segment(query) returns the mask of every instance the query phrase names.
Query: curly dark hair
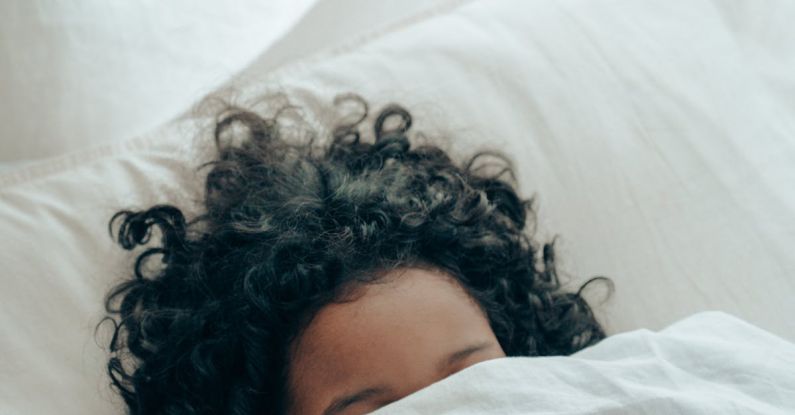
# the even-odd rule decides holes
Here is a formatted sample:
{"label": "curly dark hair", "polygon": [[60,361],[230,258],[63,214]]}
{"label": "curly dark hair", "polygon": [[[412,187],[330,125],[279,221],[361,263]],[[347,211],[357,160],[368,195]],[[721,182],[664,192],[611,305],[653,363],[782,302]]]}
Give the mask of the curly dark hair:
{"label": "curly dark hair", "polygon": [[[117,241],[127,251],[148,243],[154,229],[159,230],[161,243],[138,254],[131,278],[115,286],[106,296],[105,307],[115,327],[109,346],[111,354],[107,367],[113,386],[123,398],[131,414],[283,414],[287,401],[286,380],[290,345],[321,307],[344,297],[349,288],[375,282],[386,270],[409,266],[430,266],[452,275],[480,305],[507,356],[569,355],[606,337],[581,292],[591,279],[576,292],[563,292],[556,270],[553,241],[539,246],[533,240],[527,224],[534,219],[533,198],[523,199],[516,193],[512,159],[497,151],[481,151],[459,165],[435,143],[413,147],[407,134],[413,118],[399,105],[387,105],[374,120],[374,140],[364,140],[359,128],[367,116],[367,103],[359,97],[347,97],[361,106],[363,115],[355,121],[336,126],[325,146],[313,138],[302,144],[286,140],[277,120],[230,104],[216,119],[214,136],[219,156],[208,165],[202,212],[188,223],[178,207],[164,203],[141,211],[121,210],[109,222],[111,237],[118,219]],[[500,163],[500,171],[488,175],[479,163],[486,156]],[[157,271],[146,272],[144,264],[157,255],[163,260]]]}

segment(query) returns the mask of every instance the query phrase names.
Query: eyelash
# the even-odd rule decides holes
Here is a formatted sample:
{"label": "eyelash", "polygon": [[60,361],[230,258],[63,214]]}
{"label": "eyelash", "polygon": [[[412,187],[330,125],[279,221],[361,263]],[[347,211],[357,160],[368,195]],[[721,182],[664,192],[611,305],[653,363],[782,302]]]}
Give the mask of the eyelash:
{"label": "eyelash", "polygon": [[447,371],[446,376],[449,376],[470,366],[470,362],[480,353],[473,353],[464,359],[460,361],[449,370]]}
{"label": "eyelash", "polygon": [[[465,364],[472,358],[472,354],[465,359],[460,362],[445,374],[444,378],[448,377],[465,368],[469,366]],[[389,404],[393,402],[397,401],[397,399],[392,399],[390,400],[382,401],[377,404],[376,409],[380,408]]]}
{"label": "eyelash", "polygon": [[[457,365],[451,370],[446,373],[444,377],[445,378],[463,369],[462,365],[458,364],[460,365]],[[376,407],[376,409],[380,408],[389,404],[393,402],[397,401],[397,399],[391,399],[381,402],[379,402]]]}

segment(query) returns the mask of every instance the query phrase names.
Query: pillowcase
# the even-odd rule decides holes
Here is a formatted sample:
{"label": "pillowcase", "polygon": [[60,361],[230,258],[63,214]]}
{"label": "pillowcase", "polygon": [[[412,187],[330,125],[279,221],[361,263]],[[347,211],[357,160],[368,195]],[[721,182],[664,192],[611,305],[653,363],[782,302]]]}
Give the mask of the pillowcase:
{"label": "pillowcase", "polygon": [[8,163],[26,159],[42,159],[81,149],[94,144],[120,140],[146,132],[172,119],[188,105],[212,90],[278,40],[315,5],[316,0],[241,0],[233,7],[210,1],[173,2],[148,5],[137,3],[82,2],[79,6],[55,1],[44,6],[35,2],[0,2],[0,38],[4,39],[0,69],[2,76],[3,99],[0,103],[0,123],[3,127],[3,139],[0,143],[0,169],[17,167]]}

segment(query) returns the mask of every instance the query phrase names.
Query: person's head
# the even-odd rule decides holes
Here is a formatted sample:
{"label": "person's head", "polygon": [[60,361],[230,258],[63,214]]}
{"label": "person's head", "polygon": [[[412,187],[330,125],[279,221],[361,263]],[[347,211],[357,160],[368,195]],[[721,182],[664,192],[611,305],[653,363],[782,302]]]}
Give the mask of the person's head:
{"label": "person's head", "polygon": [[[358,414],[381,407],[477,362],[505,356],[569,355],[606,336],[579,292],[564,292],[557,277],[552,243],[537,246],[528,231],[528,214],[532,214],[532,199],[522,199],[504,175],[514,176],[510,159],[498,152],[478,153],[459,164],[437,145],[413,146],[408,134],[412,119],[406,109],[390,104],[375,117],[373,142],[366,142],[358,130],[365,117],[334,129],[328,142],[294,142],[282,136],[277,120],[235,107],[221,114],[214,131],[219,154],[206,178],[204,212],[189,222],[175,205],[157,205],[142,211],[119,211],[110,221],[111,232],[118,223],[118,242],[128,250],[147,243],[155,227],[162,233],[162,246],[146,249],[137,258],[132,279],[120,283],[107,295],[106,308],[118,317],[107,370],[132,414],[322,414],[327,408],[341,414]],[[487,174],[479,163],[486,155],[502,164],[500,172]],[[146,259],[160,255],[163,266],[155,272],[145,272]],[[229,138],[237,132],[236,123],[246,128],[242,144]]]}

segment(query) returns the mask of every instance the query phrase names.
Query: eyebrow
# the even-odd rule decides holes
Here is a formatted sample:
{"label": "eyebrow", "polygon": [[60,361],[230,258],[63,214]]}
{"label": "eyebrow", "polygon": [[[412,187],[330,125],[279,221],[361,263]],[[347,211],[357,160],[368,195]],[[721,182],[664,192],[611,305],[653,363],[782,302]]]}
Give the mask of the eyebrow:
{"label": "eyebrow", "polygon": [[[361,390],[335,398],[323,412],[322,415],[333,415],[338,413],[354,403],[380,395],[390,391],[388,386],[382,384],[380,385],[370,386]],[[440,372],[471,355],[492,346],[492,342],[488,341],[470,345],[447,356],[438,362],[437,369]]]}

